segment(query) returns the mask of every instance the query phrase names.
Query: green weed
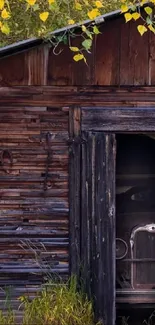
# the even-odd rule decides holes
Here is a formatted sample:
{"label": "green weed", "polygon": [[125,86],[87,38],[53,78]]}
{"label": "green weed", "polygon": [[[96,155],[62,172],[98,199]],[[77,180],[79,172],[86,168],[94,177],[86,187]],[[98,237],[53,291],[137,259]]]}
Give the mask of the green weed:
{"label": "green weed", "polygon": [[[93,306],[91,301],[87,297],[81,289],[81,291],[77,290],[77,279],[73,275],[67,283],[48,281],[42,288],[42,289],[34,299],[30,300],[28,296],[23,296],[19,298],[20,302],[20,306],[23,310],[23,320],[21,325],[95,325],[94,318]],[[0,325],[17,325],[15,322],[15,315],[7,296],[7,311],[5,314],[0,310]]]}
{"label": "green weed", "polygon": [[28,298],[21,297],[22,303],[24,306],[24,312],[23,325],[35,325],[33,324],[42,325],[94,325],[94,315],[92,306],[92,302],[88,300],[87,296],[82,292],[77,291],[77,284],[76,277],[72,276],[70,280],[67,284],[54,284],[49,282],[48,285],[46,285],[38,296],[30,302]]}

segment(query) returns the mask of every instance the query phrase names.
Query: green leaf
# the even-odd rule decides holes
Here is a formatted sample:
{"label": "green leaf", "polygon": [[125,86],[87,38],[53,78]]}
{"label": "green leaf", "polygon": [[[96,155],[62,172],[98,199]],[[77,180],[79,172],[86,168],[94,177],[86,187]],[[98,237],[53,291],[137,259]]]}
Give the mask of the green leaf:
{"label": "green leaf", "polygon": [[137,8],[135,5],[131,5],[130,10],[134,12],[138,9]]}
{"label": "green leaf", "polygon": [[39,10],[40,9],[38,4],[35,4],[33,7],[34,12]]}
{"label": "green leaf", "polygon": [[85,27],[87,26],[82,25],[82,30],[90,39],[94,38],[92,36],[92,33]]}
{"label": "green leaf", "polygon": [[148,25],[152,25],[152,21],[148,15],[146,18],[146,22]]}
{"label": "green leaf", "polygon": [[85,39],[82,43],[82,45],[85,49],[86,50],[88,51],[91,47],[92,45],[92,40],[90,39]]}
{"label": "green leaf", "polygon": [[68,44],[68,39],[67,35],[64,35],[64,36],[62,40],[65,45]]}
{"label": "green leaf", "polygon": [[147,6],[147,7],[144,8],[145,12],[149,15],[153,14],[152,13],[152,8]]}
{"label": "green leaf", "polygon": [[93,33],[97,35],[98,34],[100,34],[100,32],[97,26],[94,26],[93,29]]}

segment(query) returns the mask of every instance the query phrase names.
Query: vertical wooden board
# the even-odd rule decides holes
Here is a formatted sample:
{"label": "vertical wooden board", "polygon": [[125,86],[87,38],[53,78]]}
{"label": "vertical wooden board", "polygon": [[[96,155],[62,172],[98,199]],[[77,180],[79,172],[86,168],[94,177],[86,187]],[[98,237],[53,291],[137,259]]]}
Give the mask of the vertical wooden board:
{"label": "vertical wooden board", "polygon": [[[96,41],[94,38],[90,52],[92,53],[87,53],[85,50],[84,53],[86,61],[82,60],[78,62],[74,62],[73,58],[72,60],[73,78],[73,85],[77,86],[84,85],[93,85],[95,81],[95,53]],[[81,37],[77,37],[76,39],[72,41],[72,46],[77,46],[75,47],[81,48],[83,39]]]}
{"label": "vertical wooden board", "polygon": [[[48,85],[76,85],[74,86],[83,85],[90,85],[94,84],[94,58],[95,40],[94,42],[90,54],[85,52],[85,56],[87,64],[82,60],[76,63],[73,59],[73,57],[76,53],[71,51],[67,46],[62,45],[55,50],[56,53],[62,52],[59,54],[54,54],[52,48],[49,55],[48,74]],[[81,37],[77,36],[77,38],[71,41],[71,46],[81,48],[82,41]]]}
{"label": "vertical wooden board", "polygon": [[[96,308],[98,312],[98,317],[102,319],[104,324],[115,324],[115,149],[115,136],[111,134],[102,135],[101,133],[96,135],[95,156],[95,162],[94,166],[95,170],[94,174],[95,180],[95,200],[94,207],[95,223],[96,229],[94,229],[94,233],[96,240],[96,262],[94,265],[94,269],[92,273],[96,273],[96,278],[98,289],[96,293]],[[94,282],[94,291],[97,284]]]}
{"label": "vertical wooden board", "polygon": [[47,77],[48,57],[49,50],[48,46],[43,46],[37,47],[28,51],[27,54],[28,75],[28,85],[35,85],[33,86],[42,85],[46,85],[47,83]]}
{"label": "vertical wooden board", "polygon": [[80,173],[81,151],[81,144],[79,140],[80,130],[80,124],[81,112],[80,108],[70,108],[69,117],[69,137],[70,135],[69,142],[69,230],[70,228],[69,235],[69,239],[70,243],[69,247],[70,265],[70,273],[73,274],[79,275],[80,267]]}
{"label": "vertical wooden board", "polygon": [[0,59],[0,86],[3,87],[13,86],[20,85],[28,85],[28,71],[27,60],[27,56],[26,52],[24,53],[22,53],[14,55],[4,58]]}
{"label": "vertical wooden board", "polygon": [[118,19],[116,20],[111,21],[104,23],[104,24],[101,29],[102,34],[101,34],[97,36],[96,45],[95,63],[96,67],[95,76],[95,84],[98,85],[119,85],[119,70],[120,60],[119,56],[120,48],[120,20]]}
{"label": "vertical wooden board", "polygon": [[93,193],[92,186],[92,152],[93,148],[92,141],[91,137],[89,137],[88,133],[83,132],[82,137],[83,141],[82,142],[82,148],[81,155],[82,159],[81,165],[82,163],[81,170],[81,276],[83,280],[85,289],[89,297],[91,297],[92,291],[92,282],[94,275],[92,275],[92,268],[93,258],[96,258],[94,253],[95,247],[92,243],[92,204],[95,202],[92,198]]}
{"label": "vertical wooden board", "polygon": [[115,142],[115,137],[113,134],[95,133],[84,133],[82,135],[85,141],[82,146],[83,147],[82,154],[81,181],[82,191],[81,214],[81,260],[84,261],[84,277],[86,280],[87,290],[94,299],[96,317],[102,321],[105,325],[111,325],[115,323],[115,153],[116,149]]}
{"label": "vertical wooden board", "polygon": [[153,33],[149,32],[148,31],[149,35],[149,85],[150,85],[154,86],[155,84],[155,35]]}
{"label": "vertical wooden board", "polygon": [[130,72],[129,75],[128,85],[133,85],[137,86],[142,85],[148,85],[149,83],[149,40],[148,33],[145,33],[142,38],[137,30],[137,25],[141,23],[140,19],[138,22],[131,22],[130,24],[129,45],[129,64],[130,62],[129,69]]}
{"label": "vertical wooden board", "polygon": [[122,22],[121,27],[121,35],[120,54],[120,85],[128,85],[130,82],[133,83],[133,80],[130,80],[130,75],[133,75],[131,62],[130,61],[129,50],[129,46],[130,28],[130,23],[125,23],[125,19],[123,18],[121,18]]}
{"label": "vertical wooden board", "polygon": [[63,44],[54,49],[52,47],[49,53],[48,70],[48,85],[52,85],[56,86],[63,85],[72,85],[73,76],[72,75],[72,63],[73,65],[72,58],[72,54],[68,46],[69,45],[63,45]]}

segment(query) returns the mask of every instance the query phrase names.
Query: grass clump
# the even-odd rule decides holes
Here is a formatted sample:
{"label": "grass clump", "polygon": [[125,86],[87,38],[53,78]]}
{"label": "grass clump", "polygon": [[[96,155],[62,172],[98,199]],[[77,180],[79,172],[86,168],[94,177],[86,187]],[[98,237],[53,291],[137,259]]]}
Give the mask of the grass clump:
{"label": "grass clump", "polygon": [[68,284],[58,284],[48,283],[37,297],[30,302],[28,298],[24,297],[21,297],[22,302],[24,305],[24,310],[23,325],[35,325],[33,324],[42,325],[94,325],[94,316],[93,312],[92,303],[88,299],[86,295],[82,292],[77,291],[77,282],[75,277],[72,277]]}
{"label": "grass clump", "polygon": [[[62,283],[53,283],[51,280],[47,283],[33,300],[30,300],[29,297],[23,296],[19,298],[21,303],[19,308],[23,308],[23,316],[22,325],[95,325],[93,307],[92,303],[82,291],[77,290],[77,280],[75,276],[72,276],[70,280],[66,284]],[[15,313],[11,310],[9,304],[8,312],[4,315],[2,311],[0,311],[0,325],[16,325],[15,318]]]}
{"label": "grass clump", "polygon": [[4,315],[4,314],[0,309],[0,325],[14,325],[15,323],[15,316],[13,311],[10,311],[6,313],[6,315]]}

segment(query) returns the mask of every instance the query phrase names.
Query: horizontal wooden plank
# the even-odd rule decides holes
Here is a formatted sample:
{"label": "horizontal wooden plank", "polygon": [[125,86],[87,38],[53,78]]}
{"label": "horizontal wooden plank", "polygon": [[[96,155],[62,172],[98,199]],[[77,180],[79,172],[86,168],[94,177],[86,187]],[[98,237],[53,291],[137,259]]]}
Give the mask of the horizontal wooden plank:
{"label": "horizontal wooden plank", "polygon": [[125,106],[126,102],[133,102],[137,106],[139,102],[150,102],[155,103],[155,87],[141,87],[137,86],[119,87],[110,87],[98,86],[78,87],[70,86],[72,87],[64,86],[44,86],[40,87],[36,86],[18,86],[14,87],[0,87],[0,104],[4,106],[7,104],[8,105],[16,108],[20,106],[43,107],[54,105],[59,105],[64,107],[63,110],[67,110],[65,106],[75,104],[80,104],[84,106],[90,104],[96,105],[107,102],[107,104],[111,102],[115,103],[121,101]]}
{"label": "horizontal wooden plank", "polygon": [[[34,295],[37,290],[37,285],[41,285],[46,275],[47,271],[55,272],[63,278],[67,279],[69,272],[69,220],[68,216],[69,212],[68,199],[68,108],[50,106],[23,106],[17,105],[11,100],[10,105],[0,106],[0,287],[11,286],[15,292]],[[36,253],[44,265],[44,271],[36,260]],[[47,141],[47,134],[51,134],[49,144]],[[17,303],[13,307],[17,309]]]}
{"label": "horizontal wooden plank", "polygon": [[97,108],[90,107],[82,109],[82,130],[107,131],[119,132],[136,131],[146,132],[149,131],[155,131],[155,107],[139,108],[128,107],[126,108],[118,107],[108,108],[104,107],[95,107]]}

